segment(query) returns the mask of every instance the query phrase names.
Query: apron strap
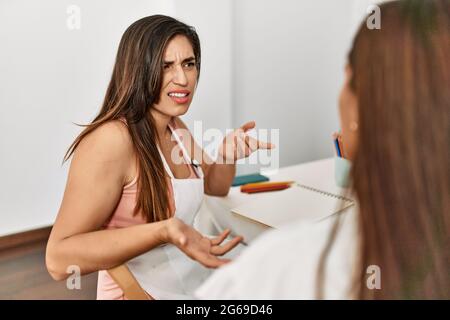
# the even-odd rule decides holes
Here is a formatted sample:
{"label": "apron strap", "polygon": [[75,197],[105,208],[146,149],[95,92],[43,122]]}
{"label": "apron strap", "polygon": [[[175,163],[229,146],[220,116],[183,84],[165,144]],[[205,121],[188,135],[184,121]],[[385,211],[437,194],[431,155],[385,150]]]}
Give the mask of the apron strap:
{"label": "apron strap", "polygon": [[157,143],[157,147],[160,154],[160,156],[163,162],[164,167],[167,173],[171,179],[174,179],[174,176],[164,156],[158,144]]}
{"label": "apron strap", "polygon": [[181,149],[185,160],[188,165],[193,166],[196,173],[199,178],[201,179],[204,177],[200,165],[192,160],[188,152],[177,133],[175,131],[170,124],[168,125],[178,145]]}

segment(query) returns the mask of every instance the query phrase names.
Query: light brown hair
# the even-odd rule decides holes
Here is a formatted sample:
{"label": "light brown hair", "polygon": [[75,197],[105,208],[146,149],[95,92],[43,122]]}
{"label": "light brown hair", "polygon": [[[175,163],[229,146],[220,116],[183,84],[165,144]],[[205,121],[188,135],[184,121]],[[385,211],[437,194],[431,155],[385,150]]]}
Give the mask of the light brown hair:
{"label": "light brown hair", "polygon": [[[351,173],[353,185],[359,204],[358,221],[360,248],[354,282],[357,290],[357,297],[364,299],[450,299],[450,173],[449,166],[450,126],[450,2],[446,0],[403,0],[381,4],[381,29],[368,30],[364,22],[356,35],[349,57],[349,63],[353,73],[351,87],[358,101],[359,114],[358,145]],[[371,265],[379,266],[381,273],[381,289],[369,289],[366,285],[366,268]],[[338,228],[338,221],[325,252],[329,251]],[[324,259],[320,270],[322,279]]]}
{"label": "light brown hair", "polygon": [[201,59],[200,42],[195,29],[173,18],[162,15],[153,15],[141,19],[135,22],[125,31],[120,42],[112,75],[100,112],[91,123],[84,126],[86,127],[70,146],[63,160],[68,160],[84,137],[106,122],[122,118],[126,119],[130,135],[138,158],[139,168],[137,203],[134,212],[134,216],[140,211],[147,222],[155,222],[169,218],[168,188],[163,163],[157,148],[158,138],[154,122],[149,110],[159,100],[162,83],[163,61],[164,51],[169,41],[177,35],[183,35],[189,40],[192,46],[199,76]]}

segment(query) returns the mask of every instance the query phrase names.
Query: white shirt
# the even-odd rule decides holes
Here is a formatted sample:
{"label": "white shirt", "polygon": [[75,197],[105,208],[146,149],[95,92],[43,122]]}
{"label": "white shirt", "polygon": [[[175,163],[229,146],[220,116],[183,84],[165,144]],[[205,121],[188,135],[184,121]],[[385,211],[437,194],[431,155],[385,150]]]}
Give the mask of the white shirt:
{"label": "white shirt", "polygon": [[[337,216],[335,215],[319,222],[312,224],[298,222],[287,227],[269,231],[257,239],[234,261],[213,273],[195,293],[196,298],[203,299],[317,299],[316,293],[317,273],[319,260]],[[358,244],[355,210],[347,210],[341,214],[340,227],[328,256],[324,281],[324,299],[346,299],[351,298],[350,291]]]}

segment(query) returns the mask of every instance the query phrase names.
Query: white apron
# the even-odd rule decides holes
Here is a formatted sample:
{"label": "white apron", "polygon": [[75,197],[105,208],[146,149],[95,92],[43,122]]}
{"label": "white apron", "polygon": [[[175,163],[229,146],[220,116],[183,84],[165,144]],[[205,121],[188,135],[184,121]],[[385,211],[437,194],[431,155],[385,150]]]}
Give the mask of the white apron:
{"label": "white apron", "polygon": [[[206,279],[211,274],[213,270],[203,266],[198,262],[193,260],[175,246],[171,244],[164,244],[149,251],[129,261],[127,265],[143,289],[156,299],[193,299],[193,293]],[[162,153],[158,147],[165,169],[170,177],[173,189],[175,208],[175,212],[174,216],[178,218],[188,225],[193,226],[194,220],[203,200],[204,192],[204,184],[203,173],[200,166],[193,167],[199,178],[191,179],[176,179],[173,175]],[[184,158],[188,164],[192,163],[184,146],[177,135],[170,126],[169,126],[179,146],[183,152]]]}

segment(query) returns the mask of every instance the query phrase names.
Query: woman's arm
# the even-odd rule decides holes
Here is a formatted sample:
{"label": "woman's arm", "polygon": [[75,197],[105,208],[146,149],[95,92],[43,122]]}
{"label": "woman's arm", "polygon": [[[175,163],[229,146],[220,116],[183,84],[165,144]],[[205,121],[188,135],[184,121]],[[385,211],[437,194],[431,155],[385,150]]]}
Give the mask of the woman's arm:
{"label": "woman's arm", "polygon": [[134,153],[129,135],[124,125],[116,121],[105,124],[97,129],[82,140],[75,152],[71,163],[65,191],[61,206],[47,245],[46,260],[48,271],[54,279],[63,279],[67,277],[66,270],[69,265],[77,265],[83,274],[116,266],[162,243],[162,232],[164,228],[164,223],[159,223],[140,225],[128,228],[113,230],[100,230],[104,224],[113,212],[121,196],[122,189],[127,179],[127,174]]}
{"label": "woman's arm", "polygon": [[236,172],[236,160],[247,157],[255,151],[259,149],[271,149],[275,146],[270,143],[263,142],[250,137],[245,134],[248,130],[255,128],[255,122],[248,122],[241,127],[235,130],[226,136],[219,149],[218,158],[216,161],[212,161],[208,155],[195,141],[187,127],[181,119],[175,118],[177,127],[183,129],[179,134],[183,136],[183,141],[191,142],[184,145],[190,154],[192,159],[196,159],[200,163],[205,176],[204,183],[206,194],[216,196],[227,196]]}
{"label": "woman's arm", "polygon": [[209,195],[218,196],[226,196],[229,191],[236,173],[236,167],[235,163],[231,164],[220,164],[216,162],[210,165],[203,165],[202,168],[205,172],[205,193]]}
{"label": "woman's arm", "polygon": [[189,157],[196,160],[200,163],[204,176],[204,190],[207,195],[224,196],[228,194],[231,185],[236,171],[236,167],[234,162],[229,164],[221,164],[214,162],[204,150],[197,144],[185,123],[179,118],[174,118],[175,123],[177,128],[182,129],[176,132],[182,137],[183,141],[189,141],[183,144],[191,156]]}

